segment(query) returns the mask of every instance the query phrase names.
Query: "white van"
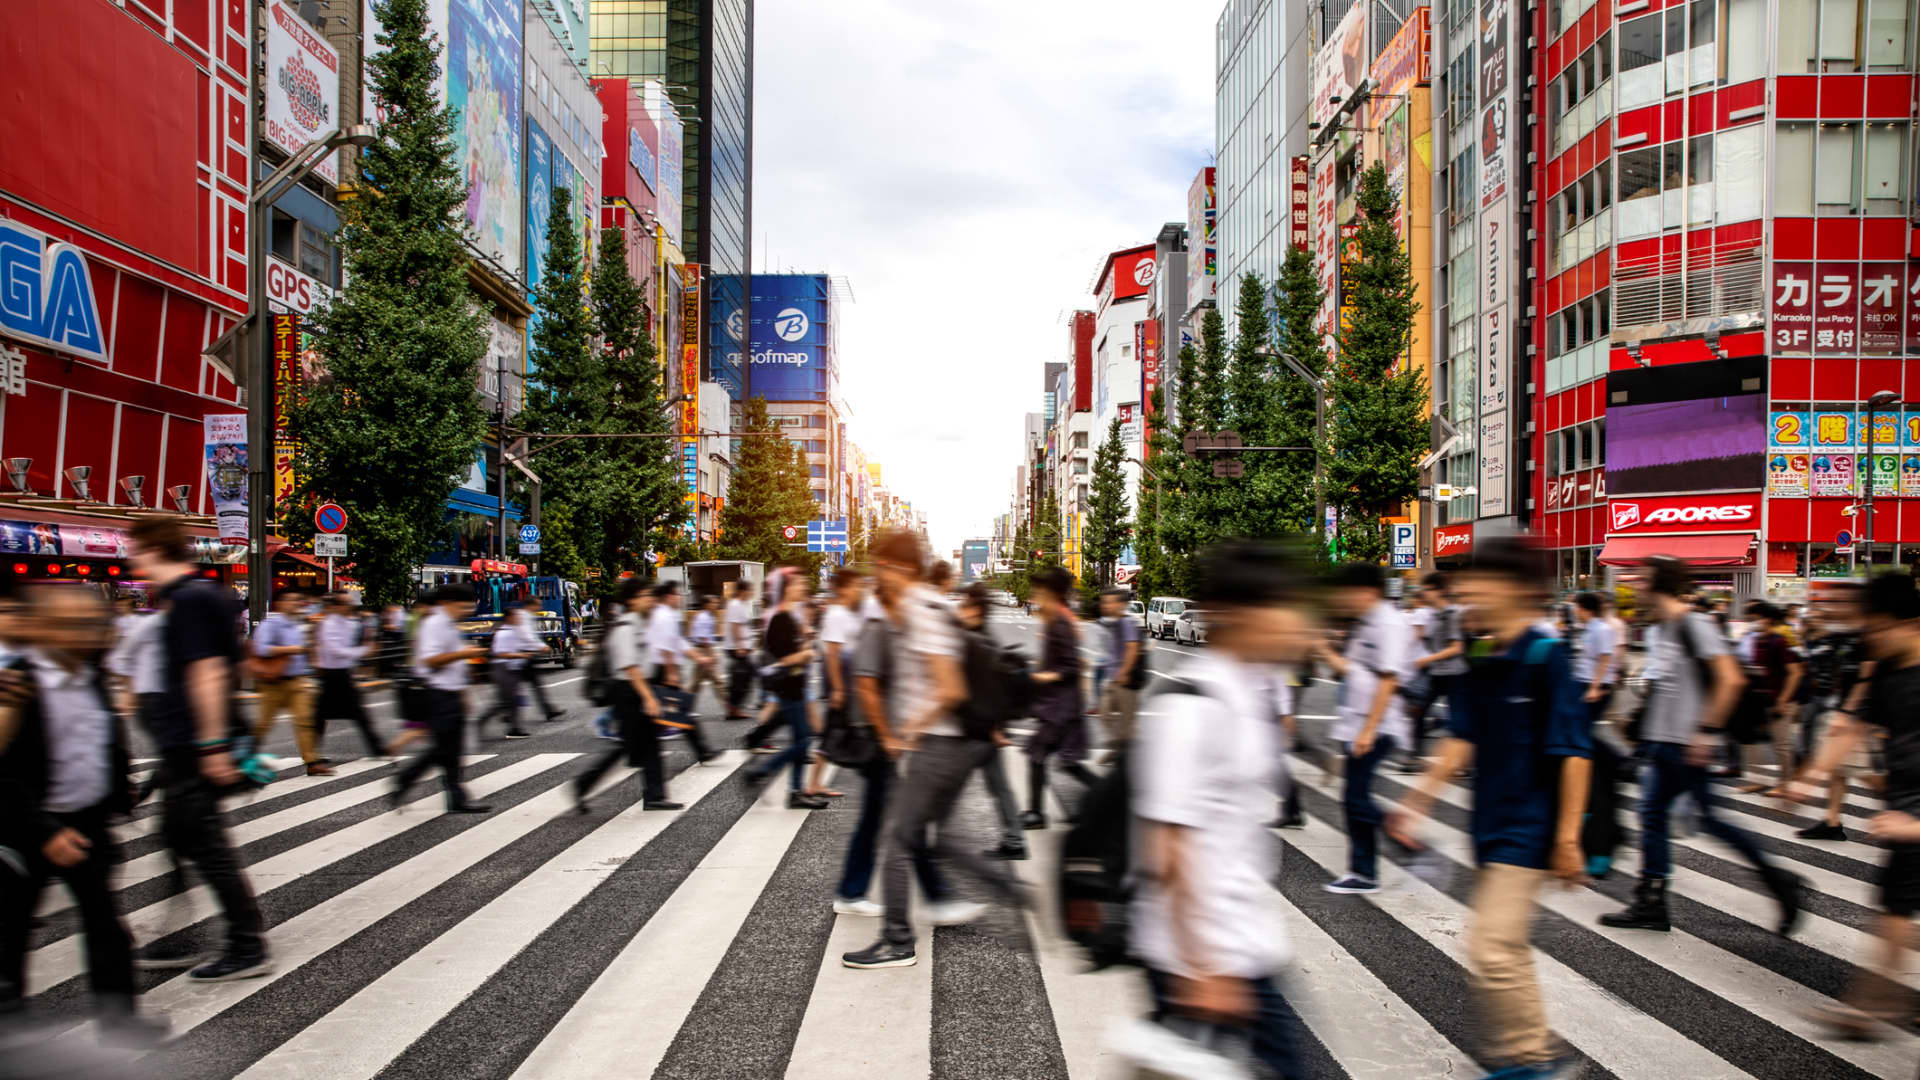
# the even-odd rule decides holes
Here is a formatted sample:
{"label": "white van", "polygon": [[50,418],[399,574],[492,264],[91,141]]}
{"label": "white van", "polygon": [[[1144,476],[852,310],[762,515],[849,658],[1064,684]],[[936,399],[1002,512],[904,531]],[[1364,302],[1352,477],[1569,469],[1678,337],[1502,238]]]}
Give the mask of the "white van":
{"label": "white van", "polygon": [[1148,602],[1146,614],[1146,632],[1150,637],[1163,639],[1172,637],[1175,632],[1175,625],[1181,614],[1190,603],[1186,599],[1173,597],[1155,597]]}

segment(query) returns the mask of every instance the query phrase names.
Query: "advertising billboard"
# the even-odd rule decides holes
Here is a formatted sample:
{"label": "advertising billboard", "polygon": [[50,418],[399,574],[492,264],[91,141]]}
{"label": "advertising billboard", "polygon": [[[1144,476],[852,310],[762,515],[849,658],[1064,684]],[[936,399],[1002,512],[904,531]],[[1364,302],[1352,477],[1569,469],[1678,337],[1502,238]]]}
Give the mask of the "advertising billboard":
{"label": "advertising billboard", "polygon": [[1606,468],[1613,497],[1658,493],[1752,489],[1760,487],[1768,471],[1768,421],[1763,393],[1610,406],[1607,411]]}
{"label": "advertising billboard", "polygon": [[1141,446],[1145,448],[1145,441],[1151,437],[1152,427],[1153,395],[1158,391],[1160,383],[1160,368],[1159,347],[1160,325],[1158,321],[1150,320],[1136,324],[1136,354],[1141,362],[1142,377],[1140,403],[1142,414]]}
{"label": "advertising billboard", "polygon": [[534,0],[527,6],[538,12],[552,30],[575,67],[585,75],[589,59],[590,47],[589,20],[589,0]]}
{"label": "advertising billboard", "polygon": [[97,300],[86,258],[79,249],[14,221],[0,219],[0,308],[0,333],[83,356],[106,364],[106,343]]}
{"label": "advertising billboard", "polygon": [[1512,433],[1510,422],[1511,377],[1517,351],[1511,325],[1513,283],[1508,265],[1516,253],[1508,178],[1514,150],[1508,124],[1514,115],[1511,40],[1524,21],[1511,19],[1510,0],[1480,0],[1480,48],[1478,73],[1480,186],[1479,379],[1479,516],[1502,517],[1510,512]]}
{"label": "advertising billboard", "polygon": [[677,248],[683,243],[683,228],[684,124],[659,83],[647,83],[646,88],[647,107],[657,126],[658,136],[656,164],[657,180],[655,191],[658,201],[659,220],[670,243]]}
{"label": "advertising billboard", "polygon": [[219,539],[245,542],[248,538],[248,473],[247,414],[206,414],[203,419],[204,468],[214,509]]}
{"label": "advertising billboard", "polygon": [[750,335],[751,382],[754,394],[770,401],[795,402],[829,401],[833,373],[835,341],[830,281],[821,275],[754,275]]}
{"label": "advertising billboard", "polygon": [[680,430],[683,435],[693,435],[699,430],[697,397],[698,393],[701,334],[700,318],[702,286],[701,265],[684,263],[681,267],[682,291],[680,313],[681,339],[678,393],[687,397],[680,407]]}
{"label": "advertising billboard", "polygon": [[1109,256],[1096,292],[1101,294],[1103,307],[1108,302],[1129,299],[1146,295],[1151,288],[1157,272],[1157,264],[1153,247],[1149,246],[1115,253]]}
{"label": "advertising billboard", "polygon": [[1290,158],[1290,199],[1289,242],[1292,247],[1304,250],[1309,247],[1311,219],[1310,198],[1310,171],[1309,158],[1303,154]]}
{"label": "advertising billboard", "polygon": [[466,216],[482,252],[491,255],[509,274],[520,274],[522,70],[522,10],[513,0],[449,0],[447,44],[443,64],[447,73],[447,102],[457,115],[454,132],[455,159],[469,188]]}
{"label": "advertising billboard", "polygon": [[1187,304],[1189,309],[1204,300],[1213,299],[1217,293],[1217,230],[1216,170],[1212,165],[1199,170],[1188,192],[1188,273]]}
{"label": "advertising billboard", "polygon": [[537,122],[528,117],[526,136],[527,177],[526,220],[527,251],[525,279],[530,294],[541,279],[548,242],[548,225],[552,203],[552,164],[555,157],[551,141]]}
{"label": "advertising billboard", "polygon": [[[264,119],[266,140],[291,155],[339,125],[339,53],[296,13],[292,4],[285,0],[271,0],[266,9],[265,34],[267,76],[264,82]],[[312,172],[330,184],[338,184],[337,152],[328,154]]]}
{"label": "advertising billboard", "polygon": [[1323,127],[1339,113],[1341,106],[1331,100],[1337,96],[1343,103],[1350,102],[1354,90],[1367,74],[1365,12],[1371,9],[1369,4],[1357,4],[1350,7],[1314,57],[1312,66],[1310,119]]}

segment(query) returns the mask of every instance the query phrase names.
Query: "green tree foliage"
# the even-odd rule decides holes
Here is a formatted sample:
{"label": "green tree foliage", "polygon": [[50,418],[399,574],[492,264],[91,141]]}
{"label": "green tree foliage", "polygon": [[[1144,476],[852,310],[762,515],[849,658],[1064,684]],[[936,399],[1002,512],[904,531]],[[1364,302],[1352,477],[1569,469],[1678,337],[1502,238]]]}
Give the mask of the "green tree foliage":
{"label": "green tree foliage", "polygon": [[1339,337],[1339,353],[1332,380],[1331,439],[1333,451],[1328,462],[1329,501],[1341,508],[1343,551],[1355,561],[1380,561],[1389,548],[1381,520],[1417,495],[1417,461],[1430,443],[1425,411],[1428,394],[1424,374],[1402,364],[1411,348],[1415,320],[1419,312],[1411,263],[1395,227],[1399,207],[1382,165],[1376,162],[1360,177],[1357,200],[1360,221],[1358,261],[1347,271],[1351,314]]}
{"label": "green tree foliage", "polygon": [[809,471],[800,447],[781,436],[779,427],[772,421],[763,398],[753,396],[745,403],[739,455],[732,472],[719,547],[721,558],[802,565],[809,573],[817,571],[820,556],[789,546],[781,531],[788,525],[802,526],[819,514],[810,492]]}
{"label": "green tree foliage", "polygon": [[1118,416],[1111,421],[1106,438],[1097,449],[1091,483],[1087,522],[1082,540],[1082,564],[1088,581],[1099,586],[1111,586],[1118,561],[1129,540],[1129,504],[1126,475],[1122,467],[1124,452]]}
{"label": "green tree foliage", "polygon": [[[1142,476],[1134,530],[1139,572],[1132,586],[1138,596],[1147,597],[1164,594],[1171,588],[1171,567],[1161,539],[1161,478],[1165,469],[1171,468],[1168,458],[1169,447],[1177,446],[1177,436],[1161,430],[1150,430],[1143,459],[1147,466]],[[1148,404],[1150,417],[1166,418],[1163,389],[1155,388]]]}
{"label": "green tree foliage", "polygon": [[[1055,493],[1049,485],[1037,513],[1028,555],[1030,572],[1045,568],[1065,565],[1064,553],[1065,533],[1063,526],[1062,512]],[[1031,554],[1035,551],[1040,552],[1037,558]]]}
{"label": "green tree foliage", "polygon": [[[1264,283],[1257,273],[1241,277],[1236,304],[1237,333],[1232,347],[1227,377],[1228,397],[1224,428],[1238,432],[1247,446],[1305,445],[1280,442],[1279,384],[1276,371]],[[1242,456],[1244,476],[1222,488],[1223,532],[1248,537],[1276,537],[1285,532],[1301,495],[1290,459],[1300,455],[1259,450]]]}
{"label": "green tree foliage", "polygon": [[1224,428],[1228,407],[1228,365],[1224,321],[1217,310],[1209,309],[1202,319],[1200,348],[1188,346],[1181,349],[1179,371],[1181,390],[1179,424],[1172,430],[1155,435],[1155,455],[1149,462],[1159,479],[1157,534],[1166,562],[1167,590],[1185,593],[1192,583],[1193,559],[1197,552],[1223,536],[1234,507],[1233,481],[1212,476],[1212,454],[1186,454],[1181,442],[1189,432],[1214,432]]}
{"label": "green tree foliage", "polygon": [[[388,110],[363,158],[359,195],[342,201],[340,239],[348,283],[306,321],[327,372],[291,410],[291,431],[300,444],[294,465],[303,487],[300,503],[323,497],[343,505],[352,524],[354,573],[371,605],[412,599],[414,569],[450,535],[444,502],[471,467],[486,430],[486,417],[476,392],[478,366],[487,349],[488,323],[467,280],[464,215],[467,188],[453,158],[452,115],[436,96],[440,45],[428,22],[426,0],[377,0],[381,50],[366,62],[374,94]],[[280,518],[293,540],[311,536],[307,515],[287,509]]]}
{"label": "green tree foliage", "polygon": [[[1323,337],[1315,325],[1325,296],[1308,249],[1289,247],[1276,288],[1278,323],[1277,352],[1292,357],[1316,377],[1324,377],[1327,363]],[[1316,426],[1315,392],[1311,384],[1283,363],[1275,370],[1273,436],[1279,446],[1313,446],[1322,437]],[[1277,467],[1282,498],[1280,527],[1284,533],[1305,534],[1324,528],[1315,518],[1316,498],[1313,486],[1314,455],[1309,453],[1281,454]]]}
{"label": "green tree foliage", "polygon": [[[621,571],[641,568],[644,552],[663,544],[680,531],[687,518],[687,501],[679,463],[683,444],[678,438],[582,440],[595,476],[590,498],[598,534],[597,556],[609,580]],[[643,292],[627,268],[625,231],[617,227],[602,230],[593,282],[593,314],[603,339],[599,353],[607,395],[593,430],[605,433],[663,435],[673,430],[674,416],[663,407],[662,372],[647,324]]]}

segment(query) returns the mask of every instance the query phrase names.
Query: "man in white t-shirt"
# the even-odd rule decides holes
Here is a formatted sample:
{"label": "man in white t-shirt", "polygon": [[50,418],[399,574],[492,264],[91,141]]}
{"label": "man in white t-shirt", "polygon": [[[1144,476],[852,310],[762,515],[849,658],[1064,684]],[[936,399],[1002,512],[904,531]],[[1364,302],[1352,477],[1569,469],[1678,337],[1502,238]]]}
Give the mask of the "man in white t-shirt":
{"label": "man in white t-shirt", "polygon": [[727,700],[727,720],[743,719],[748,716],[745,703],[756,681],[752,659],[754,622],[750,584],[743,580],[726,583],[725,590],[727,598],[724,611],[724,642],[729,658]]}
{"label": "man in white t-shirt", "polygon": [[1349,838],[1349,873],[1324,887],[1341,895],[1377,892],[1378,829],[1383,817],[1371,790],[1377,767],[1397,749],[1409,745],[1410,722],[1399,690],[1412,656],[1412,633],[1403,615],[1386,599],[1382,570],[1375,564],[1349,563],[1341,566],[1335,585],[1336,607],[1355,620],[1342,653],[1318,644],[1318,654],[1344,681],[1338,718],[1329,730],[1331,738],[1345,747],[1343,805]]}
{"label": "man in white t-shirt", "polygon": [[1302,606],[1291,602],[1300,585],[1279,553],[1261,544],[1237,543],[1203,553],[1195,601],[1209,613],[1209,646],[1143,705],[1128,760],[1133,813],[1133,863],[1138,882],[1132,903],[1131,946],[1147,971],[1158,1020],[1174,1015],[1233,1027],[1250,1037],[1254,1054],[1278,1076],[1300,1076],[1296,1049],[1304,1037],[1300,1019],[1275,985],[1292,952],[1275,911],[1278,850],[1265,825],[1281,778],[1282,738],[1274,714],[1289,705],[1275,700],[1271,665],[1304,660],[1313,636]]}

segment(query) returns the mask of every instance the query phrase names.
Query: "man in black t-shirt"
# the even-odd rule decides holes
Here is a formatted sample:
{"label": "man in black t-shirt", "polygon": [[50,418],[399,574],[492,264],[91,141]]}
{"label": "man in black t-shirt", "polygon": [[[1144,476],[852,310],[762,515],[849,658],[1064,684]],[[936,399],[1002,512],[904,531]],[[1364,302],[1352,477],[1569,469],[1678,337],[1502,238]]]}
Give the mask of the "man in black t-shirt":
{"label": "man in black t-shirt", "polygon": [[[1886,737],[1887,773],[1884,794],[1887,809],[1870,820],[1868,833],[1888,846],[1888,858],[1880,880],[1882,913],[1876,921],[1877,948],[1869,966],[1871,976],[1853,980],[1844,1006],[1819,1014],[1838,1035],[1872,1040],[1888,1034],[1887,1024],[1902,1028],[1914,1021],[1913,1007],[1898,974],[1911,969],[1908,953],[1915,915],[1920,913],[1920,712],[1912,704],[1920,698],[1920,596],[1910,575],[1890,572],[1870,581],[1864,601],[1863,639],[1876,664],[1865,697],[1865,707],[1857,717],[1837,713],[1829,735],[1803,779],[1822,779],[1845,761],[1868,730],[1878,728]],[[1795,797],[1813,797],[1798,790]]]}
{"label": "man in black t-shirt", "polygon": [[238,604],[230,591],[197,575],[188,536],[174,520],[154,517],[138,519],[130,530],[131,562],[136,575],[154,583],[165,623],[161,632],[166,693],[146,721],[161,759],[162,835],[177,861],[191,862],[219,899],[229,927],[224,954],[203,964],[194,949],[161,941],[144,951],[142,966],[150,968],[191,967],[190,978],[200,981],[223,981],[267,975],[272,969],[264,937],[264,922],[246,876],[234,852],[220,815],[219,798],[242,780],[232,762],[232,700],[235,660],[240,653],[237,629]]}

